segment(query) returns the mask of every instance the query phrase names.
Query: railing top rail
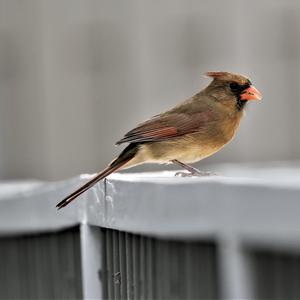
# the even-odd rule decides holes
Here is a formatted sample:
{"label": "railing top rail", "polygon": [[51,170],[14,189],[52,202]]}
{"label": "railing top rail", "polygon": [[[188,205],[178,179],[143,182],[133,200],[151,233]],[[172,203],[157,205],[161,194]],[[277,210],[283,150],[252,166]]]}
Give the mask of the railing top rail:
{"label": "railing top rail", "polygon": [[84,223],[165,238],[187,239],[200,238],[206,239],[225,236],[242,238],[245,242],[266,243],[279,242],[297,246],[300,240],[300,168],[277,168],[231,168],[229,172],[227,167],[222,172],[223,176],[215,176],[204,178],[174,178],[174,172],[145,173],[135,174],[113,174],[107,181],[102,181],[76,201],[60,211],[55,210],[55,204],[63,197],[85,181],[91,175],[83,175],[66,181],[50,183],[37,182],[17,183],[0,187],[0,234],[7,235],[47,231],[54,231]]}

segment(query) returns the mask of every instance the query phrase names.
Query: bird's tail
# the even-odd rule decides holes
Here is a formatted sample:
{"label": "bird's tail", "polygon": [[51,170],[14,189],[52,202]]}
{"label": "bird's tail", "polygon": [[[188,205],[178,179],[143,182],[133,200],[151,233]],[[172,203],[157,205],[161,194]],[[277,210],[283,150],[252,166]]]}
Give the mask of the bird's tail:
{"label": "bird's tail", "polygon": [[112,173],[118,170],[131,160],[136,154],[138,152],[139,146],[136,144],[129,144],[121,153],[117,158],[110,163],[108,167],[107,167],[86,183],[78,189],[69,195],[56,205],[57,208],[60,209],[64,207],[74,200],[80,195],[86,191],[94,185],[99,181],[103,179]]}

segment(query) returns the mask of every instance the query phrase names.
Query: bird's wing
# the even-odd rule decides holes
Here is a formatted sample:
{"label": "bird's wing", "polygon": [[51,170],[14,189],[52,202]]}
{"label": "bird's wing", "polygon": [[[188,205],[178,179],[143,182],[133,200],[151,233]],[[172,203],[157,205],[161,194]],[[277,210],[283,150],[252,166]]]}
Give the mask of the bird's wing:
{"label": "bird's wing", "polygon": [[154,117],[147,121],[142,123],[132,130],[125,134],[123,138],[116,143],[117,145],[128,142],[132,143],[141,142],[152,142],[161,141],[181,136],[187,134],[196,132],[200,130],[207,125],[207,123],[211,122],[214,120],[212,111],[205,111],[191,114],[183,113],[174,113],[159,115]]}

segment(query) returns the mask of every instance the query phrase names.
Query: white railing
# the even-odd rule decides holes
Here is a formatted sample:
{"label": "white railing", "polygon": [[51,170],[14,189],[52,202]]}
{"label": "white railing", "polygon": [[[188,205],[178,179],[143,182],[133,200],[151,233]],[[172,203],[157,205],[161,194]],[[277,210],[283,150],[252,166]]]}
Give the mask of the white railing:
{"label": "white railing", "polygon": [[101,267],[101,251],[99,235],[94,234],[91,226],[105,227],[162,239],[187,240],[214,240],[218,246],[220,257],[219,266],[221,293],[225,299],[253,297],[253,290],[249,264],[245,249],[251,247],[257,248],[284,249],[288,251],[300,251],[300,169],[271,165],[265,168],[231,166],[217,167],[221,175],[203,178],[182,178],[174,177],[174,172],[145,173],[137,174],[115,174],[101,182],[67,207],[59,211],[55,209],[56,203],[91,176],[85,175],[65,181],[53,183],[36,182],[4,183],[0,186],[0,235],[5,236],[55,231],[79,225],[81,229],[81,244],[83,287],[84,298],[101,298],[101,288],[96,275]]}

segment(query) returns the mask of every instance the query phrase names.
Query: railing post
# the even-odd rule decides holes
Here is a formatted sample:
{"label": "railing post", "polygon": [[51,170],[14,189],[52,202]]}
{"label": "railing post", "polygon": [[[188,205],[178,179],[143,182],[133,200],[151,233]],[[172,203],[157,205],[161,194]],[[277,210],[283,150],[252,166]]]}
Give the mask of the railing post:
{"label": "railing post", "polygon": [[102,291],[100,278],[101,264],[101,236],[99,228],[90,226],[86,224],[81,224],[80,227],[81,254],[82,278],[83,299],[102,299]]}
{"label": "railing post", "polygon": [[227,236],[220,239],[219,244],[219,279],[222,299],[253,299],[252,278],[250,271],[251,270],[247,255],[242,247],[241,243],[237,237]]}

